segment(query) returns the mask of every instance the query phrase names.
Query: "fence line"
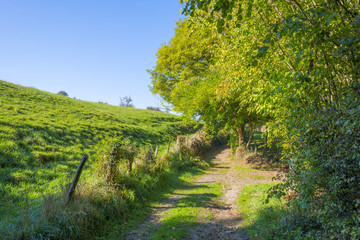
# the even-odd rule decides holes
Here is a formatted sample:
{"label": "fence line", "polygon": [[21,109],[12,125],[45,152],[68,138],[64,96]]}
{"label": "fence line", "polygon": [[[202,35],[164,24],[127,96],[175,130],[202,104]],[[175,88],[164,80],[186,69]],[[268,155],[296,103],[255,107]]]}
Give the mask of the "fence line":
{"label": "fence line", "polygon": [[59,193],[62,194],[65,190],[68,192],[66,202],[70,200],[71,196],[76,188],[76,186],[79,180],[81,172],[88,157],[85,153],[82,159],[79,166],[74,179],[73,183],[68,190],[68,184],[62,185],[58,185],[56,189],[52,188],[51,191],[47,190],[41,192],[41,196],[36,197],[29,199],[29,190],[25,184],[25,189],[21,191],[25,198],[17,201],[16,203],[12,200],[10,198],[2,202],[0,206],[0,226],[7,223],[9,219],[21,217],[25,217],[27,219],[28,212],[31,211],[33,212],[37,211],[44,206],[44,201],[47,195],[54,195]]}

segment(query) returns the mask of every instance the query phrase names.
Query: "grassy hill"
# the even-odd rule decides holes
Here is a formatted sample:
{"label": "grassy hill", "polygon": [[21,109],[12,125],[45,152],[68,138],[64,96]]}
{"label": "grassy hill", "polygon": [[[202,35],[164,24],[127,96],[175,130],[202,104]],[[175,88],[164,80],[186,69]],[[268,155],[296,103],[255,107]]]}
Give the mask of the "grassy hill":
{"label": "grassy hill", "polygon": [[[35,199],[46,193],[57,191],[58,185],[72,177],[83,154],[91,156],[84,173],[89,175],[102,145],[115,136],[123,136],[129,138],[140,147],[160,145],[160,149],[164,148],[169,139],[175,140],[176,136],[193,130],[193,128],[182,124],[180,117],[170,114],[148,110],[120,107],[99,103],[88,102],[72,99],[68,97],[0,81],[0,201],[4,203],[19,204],[24,201],[26,191],[26,198]],[[5,211],[10,211],[0,207],[0,216]]]}

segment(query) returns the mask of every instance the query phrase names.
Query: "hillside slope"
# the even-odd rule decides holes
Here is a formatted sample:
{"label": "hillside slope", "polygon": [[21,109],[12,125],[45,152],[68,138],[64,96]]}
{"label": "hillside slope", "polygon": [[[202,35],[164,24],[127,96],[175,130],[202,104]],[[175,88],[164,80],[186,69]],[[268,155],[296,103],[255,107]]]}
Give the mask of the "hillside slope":
{"label": "hillside slope", "polygon": [[170,139],[174,140],[175,136],[192,130],[193,128],[182,124],[180,117],[166,113],[130,108],[118,107],[100,103],[95,103],[72,99],[61,95],[49,93],[35,89],[0,81],[0,201],[16,203],[24,199],[24,190],[31,189],[28,193],[30,199],[38,197],[46,192],[50,192],[60,183],[72,176],[82,155],[86,153],[90,156],[90,163],[85,167],[90,169],[97,156],[97,149],[109,138],[121,135],[130,139],[141,147],[151,144],[164,146]]}

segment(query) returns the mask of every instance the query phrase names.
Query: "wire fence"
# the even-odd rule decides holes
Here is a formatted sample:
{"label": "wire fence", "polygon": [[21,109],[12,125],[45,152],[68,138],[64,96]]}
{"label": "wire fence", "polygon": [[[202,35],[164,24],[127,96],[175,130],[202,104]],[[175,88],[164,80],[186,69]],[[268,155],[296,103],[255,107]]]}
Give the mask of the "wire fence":
{"label": "wire fence", "polygon": [[[17,192],[13,194],[8,194],[8,196],[4,196],[0,204],[0,229],[10,228],[20,224],[25,225],[32,221],[36,222],[41,218],[43,211],[46,211],[46,201],[57,198],[64,201],[65,204],[71,197],[72,193],[69,192],[70,189],[74,190],[76,188],[76,184],[80,177],[79,172],[80,164],[77,171],[74,169],[69,170],[67,177],[63,178],[55,184],[53,180],[36,186],[35,190],[33,186],[29,187],[24,183],[23,187],[16,190]],[[200,137],[200,131],[195,134],[188,136],[182,136],[177,138],[177,142],[174,147],[178,151],[179,151],[186,146],[194,144]],[[170,150],[171,140],[170,139],[165,149],[168,154]],[[43,170],[40,166],[35,172]],[[155,151],[156,156],[158,153],[158,145]],[[75,185],[70,183],[76,179],[77,178]],[[85,166],[82,165],[81,170]],[[74,176],[78,176],[73,180]],[[0,238],[1,240],[1,233]]]}

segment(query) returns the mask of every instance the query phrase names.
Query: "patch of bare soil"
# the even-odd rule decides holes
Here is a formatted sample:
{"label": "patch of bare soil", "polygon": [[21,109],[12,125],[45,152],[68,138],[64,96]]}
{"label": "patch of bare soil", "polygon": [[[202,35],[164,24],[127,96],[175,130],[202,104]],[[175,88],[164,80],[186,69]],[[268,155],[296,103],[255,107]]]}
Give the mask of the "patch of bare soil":
{"label": "patch of bare soil", "polygon": [[[256,156],[247,156],[245,153],[240,159],[230,159],[230,148],[225,148],[212,154],[211,168],[203,175],[193,182],[194,186],[199,185],[203,185],[209,183],[220,183],[223,187],[223,192],[222,197],[215,202],[211,203],[211,207],[203,207],[212,211],[212,219],[210,220],[207,218],[199,219],[199,224],[190,228],[187,233],[185,239],[208,239],[212,240],[219,239],[244,240],[249,238],[244,231],[239,231],[239,227],[242,225],[241,210],[237,204],[237,200],[242,189],[245,185],[268,182],[278,173],[274,170],[267,171],[258,169],[259,158],[254,165],[252,161]],[[176,205],[177,201],[183,196],[177,195],[173,195],[157,207],[153,209],[153,212],[145,222],[139,226],[139,228],[129,233],[125,239],[149,239],[151,232],[159,227],[161,216],[165,215],[167,210]]]}

